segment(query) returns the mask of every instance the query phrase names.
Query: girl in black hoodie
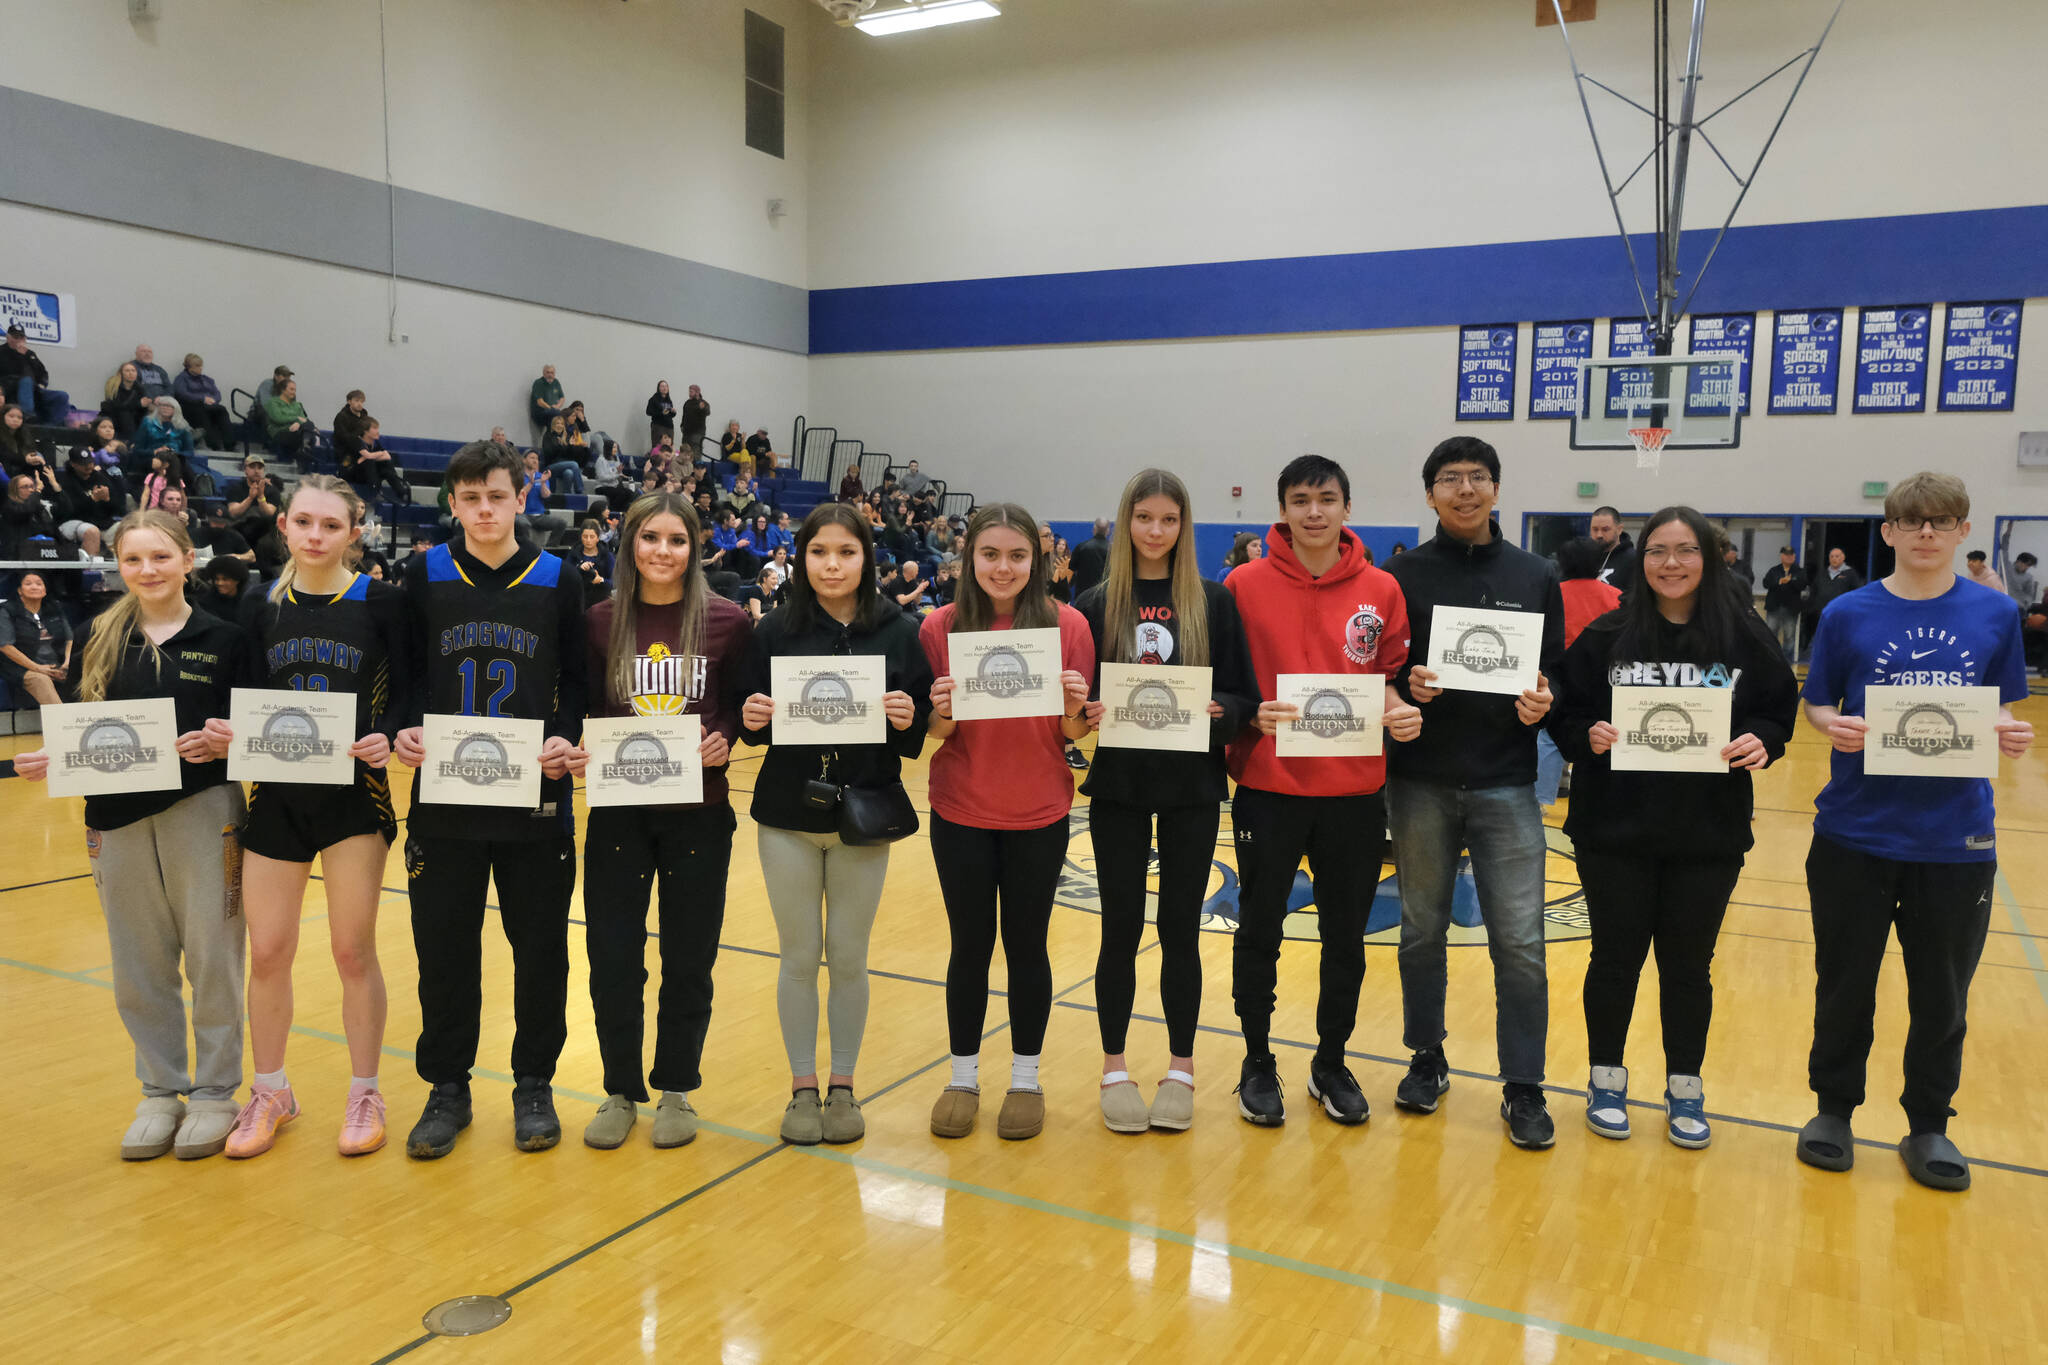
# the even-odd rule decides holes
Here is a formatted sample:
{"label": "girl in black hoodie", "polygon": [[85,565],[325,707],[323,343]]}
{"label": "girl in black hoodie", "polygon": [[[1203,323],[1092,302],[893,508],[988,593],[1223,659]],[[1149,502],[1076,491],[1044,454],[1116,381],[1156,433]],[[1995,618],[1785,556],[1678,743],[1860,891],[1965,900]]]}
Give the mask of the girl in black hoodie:
{"label": "girl in black hoodie", "polygon": [[[1700,1076],[1713,1003],[1709,968],[1721,921],[1752,841],[1752,773],[1782,756],[1797,715],[1797,683],[1770,633],[1719,566],[1725,545],[1721,533],[1694,509],[1675,505],[1651,517],[1620,608],[1590,624],[1564,655],[1548,727],[1559,749],[1578,766],[1565,827],[1574,844],[1592,928],[1592,949],[1583,989],[1591,1068],[1587,1121],[1594,1132],[1614,1139],[1629,1137],[1623,1052],[1644,957],[1654,947],[1658,961],[1667,1074],[1667,1135],[1675,1145],[1700,1149],[1710,1141]],[[1608,755],[1620,736],[1612,720],[1615,685],[1732,687],[1731,742],[1720,751],[1728,773],[1614,772]]]}

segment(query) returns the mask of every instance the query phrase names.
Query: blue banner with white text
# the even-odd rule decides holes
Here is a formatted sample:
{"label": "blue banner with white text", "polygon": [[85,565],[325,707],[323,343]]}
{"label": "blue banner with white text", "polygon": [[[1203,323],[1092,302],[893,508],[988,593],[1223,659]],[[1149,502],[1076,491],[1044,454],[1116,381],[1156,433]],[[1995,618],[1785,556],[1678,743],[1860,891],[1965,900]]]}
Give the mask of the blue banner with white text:
{"label": "blue banner with white text", "polygon": [[1513,418],[1518,325],[1511,322],[1460,327],[1456,421],[1505,421]]}
{"label": "blue banner with white text", "polygon": [[1775,312],[1773,322],[1772,363],[1767,411],[1771,415],[1833,415],[1838,408],[1843,312],[1842,308]]}
{"label": "blue banner with white text", "polygon": [[1594,324],[1591,319],[1557,322],[1539,322],[1532,325],[1531,353],[1532,363],[1527,416],[1537,420],[1570,419],[1576,410],[1580,364],[1592,356]]}
{"label": "blue banner with white text", "polygon": [[1693,366],[1688,375],[1684,416],[1725,416],[1732,410],[1746,417],[1749,413],[1753,343],[1756,319],[1755,313],[1733,314],[1693,316],[1689,323],[1689,351],[1696,355],[1734,356],[1736,362],[1732,369],[1720,366]]}
{"label": "blue banner with white text", "polygon": [[[1616,368],[1609,371],[1604,414],[1609,420],[1631,416],[1629,397],[1631,393],[1644,394],[1652,381],[1652,371],[1648,369]],[[1610,320],[1609,358],[1631,358],[1654,355],[1655,347],[1651,324],[1645,319],[1617,319]]]}
{"label": "blue banner with white text", "polygon": [[1852,411],[1858,414],[1916,412],[1925,411],[1931,329],[1931,304],[1859,308],[1857,355]]}
{"label": "blue banner with white text", "polygon": [[1940,375],[1939,411],[2013,412],[2022,303],[2018,300],[1980,303],[1952,303],[1947,307]]}

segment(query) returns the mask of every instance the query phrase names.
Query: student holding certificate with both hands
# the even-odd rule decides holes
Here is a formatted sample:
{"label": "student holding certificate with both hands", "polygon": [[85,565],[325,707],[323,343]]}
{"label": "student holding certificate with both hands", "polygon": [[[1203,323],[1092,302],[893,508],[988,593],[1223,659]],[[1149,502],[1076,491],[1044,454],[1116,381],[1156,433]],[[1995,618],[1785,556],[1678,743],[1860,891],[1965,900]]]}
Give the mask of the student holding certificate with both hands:
{"label": "student holding certificate with both hands", "polygon": [[[1103,582],[1084,592],[1077,607],[1089,625],[1098,662],[1206,668],[1211,676],[1205,752],[1180,752],[1099,745],[1082,791],[1091,797],[1089,824],[1101,897],[1102,942],[1096,970],[1098,1018],[1104,1054],[1100,1108],[1111,1131],[1186,1130],[1193,1119],[1193,1053],[1202,987],[1199,926],[1227,784],[1224,746],[1257,712],[1260,697],[1235,599],[1223,585],[1201,577],[1193,549],[1193,516],[1183,481],[1168,471],[1148,468],[1127,483],[1118,510]],[[1156,818],[1159,868],[1157,927],[1161,948],[1160,993],[1169,1036],[1169,1068],[1149,1106],[1129,1074],[1124,1053],[1136,986],[1135,960],[1142,937]],[[1090,729],[1100,729],[1109,705],[1124,699],[1102,697],[1098,674],[1097,698],[1085,706]]]}
{"label": "student holding certificate with both hands", "polygon": [[[1690,507],[1669,507],[1649,518],[1619,606],[1586,626],[1563,657],[1548,730],[1561,752],[1578,766],[1565,827],[1575,849],[1591,926],[1591,955],[1582,986],[1591,1070],[1586,1120],[1591,1131],[1614,1140],[1630,1137],[1624,1052],[1643,962],[1653,947],[1657,961],[1666,1070],[1667,1137],[1680,1147],[1703,1148],[1710,1142],[1701,1075],[1712,1011],[1711,959],[1728,902],[1752,843],[1752,773],[1782,757],[1796,720],[1797,684],[1771,632],[1720,566],[1724,542],[1717,529]],[[1641,687],[1731,690],[1728,733],[1708,737],[1724,772],[1614,770],[1619,696]]]}

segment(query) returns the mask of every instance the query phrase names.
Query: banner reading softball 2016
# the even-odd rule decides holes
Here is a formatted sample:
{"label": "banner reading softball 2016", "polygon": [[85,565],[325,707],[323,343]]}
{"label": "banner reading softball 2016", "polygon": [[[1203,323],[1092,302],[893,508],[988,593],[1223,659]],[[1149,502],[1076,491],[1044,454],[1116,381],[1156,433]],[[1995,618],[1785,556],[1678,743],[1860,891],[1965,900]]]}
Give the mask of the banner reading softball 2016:
{"label": "banner reading softball 2016", "polygon": [[1534,324],[1532,328],[1532,364],[1527,416],[1533,420],[1569,420],[1577,407],[1579,363],[1592,357],[1594,325],[1592,319]]}
{"label": "banner reading softball 2016", "polygon": [[1743,416],[1749,415],[1755,313],[1695,316],[1690,320],[1689,351],[1696,355],[1731,355],[1738,359],[1732,374],[1722,366],[1694,366],[1688,376],[1684,412],[1687,417],[1726,415],[1732,409]]}
{"label": "banner reading softball 2016", "polygon": [[[1653,355],[1656,351],[1650,324],[1646,319],[1611,319],[1608,353],[1610,358],[1633,358]],[[1629,397],[1631,393],[1644,394],[1653,380],[1651,370],[1614,368],[1609,373],[1605,405],[1607,419],[1620,419],[1630,416]]]}
{"label": "banner reading softball 2016", "polygon": [[75,295],[14,286],[0,286],[0,330],[18,325],[22,327],[30,346],[77,347]]}
{"label": "banner reading softball 2016", "polygon": [[1952,303],[1947,307],[1940,376],[1939,411],[2013,412],[2022,303],[2018,300],[1977,303]]}
{"label": "banner reading softball 2016", "polygon": [[1776,312],[1773,320],[1772,366],[1767,410],[1770,415],[1833,415],[1838,407],[1843,310],[1839,308]]}
{"label": "banner reading softball 2016", "polygon": [[1916,412],[1925,411],[1931,328],[1931,304],[1864,307],[1859,310],[1857,357],[1852,410],[1857,414]]}
{"label": "banner reading softball 2016", "polygon": [[1512,420],[1518,328],[1514,322],[1463,326],[1460,331],[1456,421],[1499,421]]}

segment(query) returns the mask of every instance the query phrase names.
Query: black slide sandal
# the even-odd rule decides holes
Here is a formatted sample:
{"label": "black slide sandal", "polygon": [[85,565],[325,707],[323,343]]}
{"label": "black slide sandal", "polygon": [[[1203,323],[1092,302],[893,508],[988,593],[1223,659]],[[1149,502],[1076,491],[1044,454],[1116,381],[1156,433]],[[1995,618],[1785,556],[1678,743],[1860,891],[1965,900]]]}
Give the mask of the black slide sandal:
{"label": "black slide sandal", "polygon": [[1848,1120],[1821,1113],[1809,1121],[1799,1133],[1797,1151],[1798,1158],[1804,1163],[1822,1170],[1841,1172],[1850,1170],[1854,1162],[1854,1137]]}
{"label": "black slide sandal", "polygon": [[1971,1179],[1968,1161],[1945,1134],[1924,1133],[1909,1135],[1898,1144],[1898,1151],[1910,1175],[1923,1186],[1943,1191],[1960,1191],[1969,1188]]}

